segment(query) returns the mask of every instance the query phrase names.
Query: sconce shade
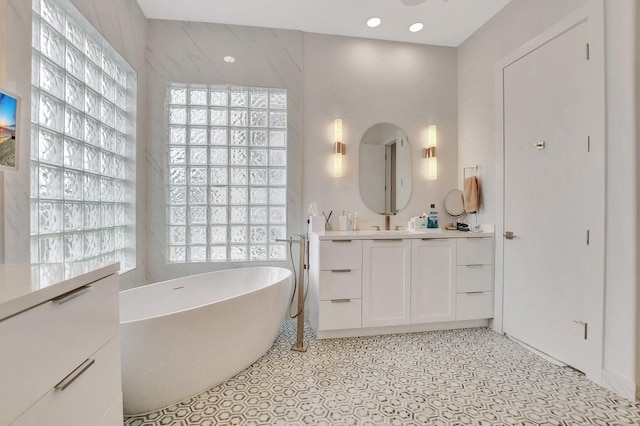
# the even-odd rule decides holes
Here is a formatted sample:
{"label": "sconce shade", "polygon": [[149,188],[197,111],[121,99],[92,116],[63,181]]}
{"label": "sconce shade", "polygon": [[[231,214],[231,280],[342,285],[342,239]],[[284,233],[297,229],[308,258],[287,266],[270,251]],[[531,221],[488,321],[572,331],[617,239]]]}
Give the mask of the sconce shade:
{"label": "sconce shade", "polygon": [[437,129],[436,125],[431,125],[429,126],[428,127],[428,147],[436,147],[437,145]]}
{"label": "sconce shade", "polygon": [[436,125],[429,125],[428,128],[428,142],[427,147],[424,151],[424,157],[428,159],[428,180],[437,180],[437,158],[436,154],[437,138],[437,129]]}
{"label": "sconce shade", "polygon": [[342,120],[340,119],[335,119],[334,124],[334,142],[337,142],[342,143],[343,141]]}
{"label": "sconce shade", "polygon": [[334,119],[334,155],[333,161],[334,177],[341,177],[343,172],[343,158],[342,158],[345,154],[345,146],[343,142],[342,119]]}

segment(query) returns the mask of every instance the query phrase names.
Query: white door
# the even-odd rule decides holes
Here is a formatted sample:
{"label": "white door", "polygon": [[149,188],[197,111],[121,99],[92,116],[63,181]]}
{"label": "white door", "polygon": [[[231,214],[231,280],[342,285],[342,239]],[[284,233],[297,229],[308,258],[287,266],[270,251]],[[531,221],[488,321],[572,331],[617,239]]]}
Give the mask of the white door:
{"label": "white door", "polygon": [[604,161],[602,148],[590,146],[590,109],[592,95],[590,61],[586,58],[590,22],[584,21],[538,47],[503,69],[504,129],[504,230],[513,232],[516,238],[504,240],[504,332],[582,371],[598,371],[602,314],[602,302],[597,292],[602,292],[602,251],[590,244],[590,237],[602,238]]}

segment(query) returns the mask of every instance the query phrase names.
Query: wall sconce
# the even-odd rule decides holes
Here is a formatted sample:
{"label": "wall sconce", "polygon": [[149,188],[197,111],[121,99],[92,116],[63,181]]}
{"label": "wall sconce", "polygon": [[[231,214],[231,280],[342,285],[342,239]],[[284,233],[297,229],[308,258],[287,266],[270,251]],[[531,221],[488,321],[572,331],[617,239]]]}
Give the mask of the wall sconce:
{"label": "wall sconce", "polygon": [[334,149],[334,177],[341,177],[343,168],[343,157],[346,151],[345,146],[343,142],[342,121],[341,119],[335,119],[334,124],[334,142],[335,140]]}
{"label": "wall sconce", "polygon": [[436,155],[437,137],[437,132],[436,125],[429,125],[428,128],[428,141],[427,148],[425,148],[423,156],[428,159],[428,179],[433,180],[437,179],[437,159]]}

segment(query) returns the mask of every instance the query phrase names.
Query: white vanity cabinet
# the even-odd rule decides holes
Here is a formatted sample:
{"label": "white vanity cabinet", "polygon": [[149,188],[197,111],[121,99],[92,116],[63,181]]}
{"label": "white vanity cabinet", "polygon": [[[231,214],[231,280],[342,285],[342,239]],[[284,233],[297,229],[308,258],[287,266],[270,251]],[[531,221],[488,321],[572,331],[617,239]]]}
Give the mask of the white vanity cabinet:
{"label": "white vanity cabinet", "polygon": [[[13,313],[1,306],[7,313],[0,321],[0,340],[2,347],[0,358],[0,425],[122,425],[121,377],[118,297],[119,289],[118,266],[114,265],[92,274],[81,274],[58,285],[45,286],[34,295],[26,293],[19,299],[4,300],[7,306],[14,305],[17,312]],[[27,299],[34,300],[33,306],[23,310],[17,306]],[[54,295],[44,300],[38,300],[41,295]]]}
{"label": "white vanity cabinet", "polygon": [[457,285],[456,308],[456,320],[464,320],[488,318],[493,317],[493,238],[459,238],[457,242]]}
{"label": "white vanity cabinet", "polygon": [[411,247],[411,241],[403,239],[376,239],[363,241],[362,322],[363,327],[391,326],[409,324],[411,320],[410,303],[411,305],[410,286]]}

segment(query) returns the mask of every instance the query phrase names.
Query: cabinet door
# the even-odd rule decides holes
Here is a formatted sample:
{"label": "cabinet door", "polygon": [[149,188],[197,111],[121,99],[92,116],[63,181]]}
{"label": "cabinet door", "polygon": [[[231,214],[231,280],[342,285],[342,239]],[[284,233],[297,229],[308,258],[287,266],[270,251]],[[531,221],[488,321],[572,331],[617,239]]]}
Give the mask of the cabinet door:
{"label": "cabinet door", "polygon": [[412,240],[411,293],[411,323],[423,323],[449,321],[455,320],[456,286],[456,243],[454,239],[432,239],[428,240]]}
{"label": "cabinet door", "polygon": [[363,249],[362,326],[367,327],[402,325],[410,323],[410,253],[411,249],[410,240],[364,240]]}

